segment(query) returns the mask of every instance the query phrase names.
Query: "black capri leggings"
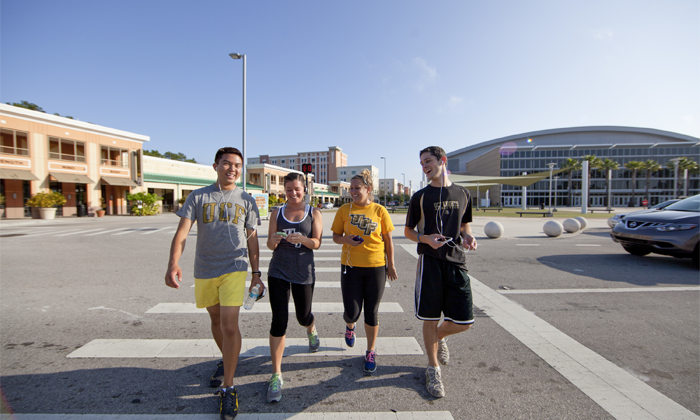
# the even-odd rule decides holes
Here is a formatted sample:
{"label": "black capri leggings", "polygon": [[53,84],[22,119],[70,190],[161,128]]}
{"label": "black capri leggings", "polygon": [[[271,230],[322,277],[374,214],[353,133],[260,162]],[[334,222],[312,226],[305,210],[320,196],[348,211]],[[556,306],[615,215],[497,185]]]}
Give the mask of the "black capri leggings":
{"label": "black capri leggings", "polygon": [[364,316],[366,324],[373,327],[378,325],[378,310],[380,302],[384,292],[386,280],[386,267],[382,266],[378,267],[352,267],[341,265],[341,288],[343,297],[344,311],[344,319],[346,323],[355,323],[359,318],[364,302]]}
{"label": "black capri leggings", "polygon": [[268,276],[268,282],[269,296],[272,313],[272,319],[270,335],[274,337],[281,337],[285,335],[288,324],[289,312],[289,306],[290,288],[294,301],[297,319],[300,325],[307,327],[313,324],[314,317],[311,311],[312,307],[312,303],[314,284],[305,285],[295,284],[289,282],[278,278]]}

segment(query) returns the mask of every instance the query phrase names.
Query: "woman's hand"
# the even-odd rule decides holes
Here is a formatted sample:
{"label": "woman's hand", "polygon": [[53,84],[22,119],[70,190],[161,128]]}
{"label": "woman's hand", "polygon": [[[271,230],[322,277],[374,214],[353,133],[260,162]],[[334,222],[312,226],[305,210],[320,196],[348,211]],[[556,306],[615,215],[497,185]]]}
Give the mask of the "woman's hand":
{"label": "woman's hand", "polygon": [[388,278],[392,281],[397,280],[398,278],[396,270],[394,266],[393,265],[389,265],[387,271],[387,278]]}

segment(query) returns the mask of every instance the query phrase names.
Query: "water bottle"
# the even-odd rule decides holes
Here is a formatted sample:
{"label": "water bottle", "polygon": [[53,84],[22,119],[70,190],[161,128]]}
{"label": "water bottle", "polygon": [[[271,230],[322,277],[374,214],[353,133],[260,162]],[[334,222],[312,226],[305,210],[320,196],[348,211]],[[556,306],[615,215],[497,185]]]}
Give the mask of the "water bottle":
{"label": "water bottle", "polygon": [[246,298],[244,302],[244,309],[248,310],[252,309],[259,295],[260,289],[260,285],[255,285],[251,291],[249,293]]}

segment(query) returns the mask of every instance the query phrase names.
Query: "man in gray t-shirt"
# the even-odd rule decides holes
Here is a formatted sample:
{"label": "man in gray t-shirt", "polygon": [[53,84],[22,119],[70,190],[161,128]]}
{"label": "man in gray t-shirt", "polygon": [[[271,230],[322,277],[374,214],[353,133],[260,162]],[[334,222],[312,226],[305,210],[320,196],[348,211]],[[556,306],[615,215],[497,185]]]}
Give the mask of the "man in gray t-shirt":
{"label": "man in gray t-shirt", "polygon": [[256,229],[259,218],[257,205],[251,196],[237,188],[235,182],[240,175],[243,163],[241,152],[231,146],[217,150],[213,167],[217,174],[217,183],[197,190],[190,194],[182,208],[177,212],[180,222],[171,245],[168,267],[165,278],[166,286],[178,289],[182,280],[182,272],[179,263],[190,229],[197,222],[197,241],[194,272],[195,282],[195,299],[198,308],[206,308],[210,316],[212,333],[223,358],[212,378],[209,386],[223,385],[220,395],[221,418],[231,419],[237,415],[237,392],[233,383],[242,341],[238,323],[239,313],[245,294],[245,282],[249,265],[252,272],[251,289],[259,285],[261,296],[266,288],[260,279],[259,262],[259,247]]}

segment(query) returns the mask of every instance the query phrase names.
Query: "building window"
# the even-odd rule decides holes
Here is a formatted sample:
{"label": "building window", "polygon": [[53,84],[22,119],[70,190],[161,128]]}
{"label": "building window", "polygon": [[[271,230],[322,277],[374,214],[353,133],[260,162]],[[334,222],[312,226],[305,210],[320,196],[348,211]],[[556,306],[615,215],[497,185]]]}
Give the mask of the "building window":
{"label": "building window", "polygon": [[315,158],[311,158],[311,162],[314,163],[316,162],[316,159]]}
{"label": "building window", "polygon": [[49,137],[49,158],[51,159],[80,162],[85,162],[85,144],[86,143],[67,139],[62,139],[54,137]]}
{"label": "building window", "polygon": [[277,160],[275,159],[274,159],[270,162],[273,164],[277,164]]}
{"label": "building window", "polygon": [[129,167],[129,154],[127,149],[123,149],[105,146],[101,146],[101,165],[106,166],[114,166]]}
{"label": "building window", "polygon": [[29,156],[28,141],[28,133],[14,130],[1,129],[0,132],[1,137],[0,150],[1,153],[25,156]]}
{"label": "building window", "polygon": [[285,162],[286,164],[285,159],[281,159],[281,163],[284,164]]}

